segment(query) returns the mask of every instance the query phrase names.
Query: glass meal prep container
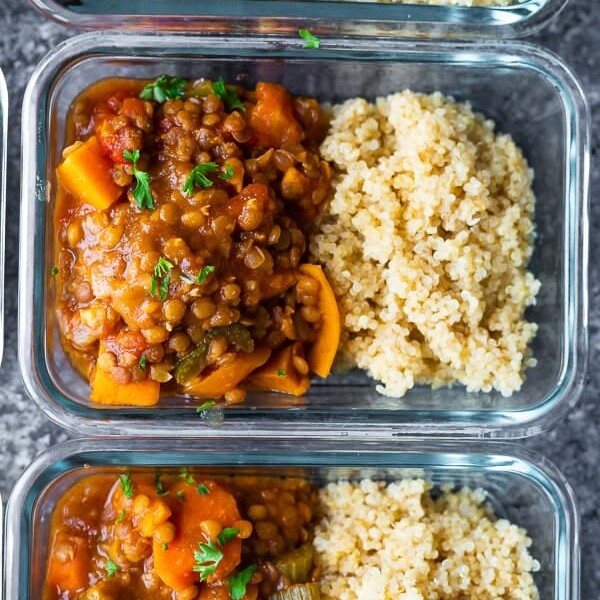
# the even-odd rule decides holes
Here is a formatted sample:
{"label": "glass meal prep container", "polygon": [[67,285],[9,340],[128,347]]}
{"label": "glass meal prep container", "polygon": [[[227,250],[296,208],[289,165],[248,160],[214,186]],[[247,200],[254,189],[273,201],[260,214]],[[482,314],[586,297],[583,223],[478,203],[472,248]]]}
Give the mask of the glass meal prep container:
{"label": "glass meal prep container", "polygon": [[[564,415],[581,391],[587,363],[587,221],[589,128],[587,106],[577,81],[559,57],[523,42],[484,45],[326,39],[319,50],[304,50],[299,39],[238,38],[94,33],[78,36],[62,44],[41,62],[30,82],[24,99],[21,240],[19,295],[19,363],[28,393],[52,420],[80,434],[136,434],[188,436],[238,436],[242,430],[257,436],[366,436],[370,438],[409,435],[484,437],[523,436],[539,432]],[[372,382],[363,374],[338,375],[314,384],[305,398],[253,392],[243,404],[198,415],[184,396],[165,398],[153,409],[91,405],[88,384],[72,367],[61,347],[54,313],[53,256],[53,188],[64,142],[65,117],[73,99],[91,84],[107,77],[154,78],[164,73],[251,83],[261,80],[281,81],[291,92],[314,96],[322,102],[333,102],[360,95],[372,98],[407,88],[422,92],[440,91],[466,101],[496,121],[498,130],[512,135],[535,171],[537,240],[530,269],[542,283],[536,306],[529,308],[526,317],[540,325],[532,348],[539,365],[527,370],[525,386],[508,399],[497,393],[468,393],[461,387],[435,389],[421,385],[399,400],[378,395]]]}
{"label": "glass meal prep container", "polygon": [[564,8],[569,0],[517,0],[510,6],[465,7],[354,0],[237,0],[96,0],[29,0],[33,5],[47,15],[64,24],[91,29],[97,28],[148,30],[197,30],[234,33],[241,29],[263,33],[296,34],[298,27],[310,27],[314,33],[321,33],[449,38],[514,38],[530,34],[539,29]]}
{"label": "glass meal prep container", "polygon": [[308,451],[298,451],[279,441],[249,438],[243,441],[219,440],[187,442],[180,440],[122,440],[72,441],[52,448],[36,460],[17,483],[7,505],[6,547],[12,548],[5,561],[5,597],[14,600],[32,600],[40,597],[45,573],[52,510],[60,497],[70,486],[90,475],[145,471],[166,473],[186,467],[214,477],[233,474],[291,476],[307,478],[318,486],[341,479],[359,480],[364,477],[387,481],[418,477],[430,480],[437,485],[450,484],[458,487],[483,488],[497,516],[506,518],[527,530],[533,542],[529,552],[540,562],[541,570],[533,575],[543,600],[579,600],[579,568],[578,517],[569,485],[555,467],[546,461],[510,444],[491,442],[474,446],[467,451],[450,443],[418,443],[411,442],[363,444],[360,450],[346,442],[318,442]]}

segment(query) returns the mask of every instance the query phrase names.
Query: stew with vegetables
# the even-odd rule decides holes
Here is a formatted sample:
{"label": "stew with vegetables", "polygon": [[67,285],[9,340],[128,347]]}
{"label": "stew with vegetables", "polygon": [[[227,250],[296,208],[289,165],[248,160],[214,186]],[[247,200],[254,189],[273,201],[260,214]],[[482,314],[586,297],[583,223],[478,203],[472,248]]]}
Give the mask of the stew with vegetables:
{"label": "stew with vegetables", "polygon": [[316,580],[311,541],[312,523],[319,493],[305,480],[247,476],[213,479],[185,470],[178,473],[123,473],[119,475],[96,475],[85,478],[67,491],[58,504],[52,516],[51,543],[43,600],[319,600],[320,594]]}
{"label": "stew with vegetables", "polygon": [[68,121],[66,149],[57,170],[56,263],[52,270],[57,289],[57,317],[65,350],[79,371],[90,379],[92,401],[105,404],[151,406],[158,403],[161,391],[178,391],[200,399],[222,398],[231,405],[245,400],[246,390],[271,390],[300,396],[310,388],[310,374],[329,375],[340,337],[340,319],[335,296],[320,266],[306,262],[307,235],[332,193],[331,168],[317,151],[329,125],[323,111],[315,99],[291,96],[280,84],[261,82],[253,89],[207,80],[192,81],[163,75],[154,81],[113,79],[100,82],[83,93],[73,105]]}

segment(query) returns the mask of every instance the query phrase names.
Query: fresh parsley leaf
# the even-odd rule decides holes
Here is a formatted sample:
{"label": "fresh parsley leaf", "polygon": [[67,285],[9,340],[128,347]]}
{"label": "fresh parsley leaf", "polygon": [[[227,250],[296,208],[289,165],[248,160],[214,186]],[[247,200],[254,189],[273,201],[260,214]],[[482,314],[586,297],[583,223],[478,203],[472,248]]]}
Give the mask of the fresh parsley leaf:
{"label": "fresh parsley leaf", "polygon": [[230,89],[226,86],[222,77],[220,79],[213,83],[213,93],[221,99],[227,111],[231,112],[236,109],[246,112],[246,106],[240,99],[234,89]]}
{"label": "fresh parsley leaf", "polygon": [[57,266],[53,266],[51,269],[51,276],[55,277],[57,276],[59,272],[59,268]]}
{"label": "fresh parsley leaf", "polygon": [[277,374],[279,377],[283,377],[287,376],[287,371],[284,369],[279,369],[277,370]]}
{"label": "fresh parsley leaf", "polygon": [[126,513],[125,509],[121,509],[123,510],[120,510],[117,516],[116,522],[119,523],[123,522],[124,518],[125,520]]}
{"label": "fresh parsley leaf", "polygon": [[190,285],[197,284],[201,284],[205,283],[207,279],[209,274],[214,272],[216,269],[216,267],[212,265],[208,265],[203,267],[196,277],[195,279],[191,279],[185,276],[181,275],[180,278],[183,282]]}
{"label": "fresh parsley leaf", "polygon": [[144,355],[140,357],[139,364],[139,368],[143,371],[145,371],[147,366],[147,359]]}
{"label": "fresh parsley leaf", "polygon": [[199,573],[200,577],[200,581],[203,581],[215,572],[224,555],[222,551],[214,545],[209,539],[208,543],[199,543],[199,550],[194,551],[194,558],[196,563],[193,567],[193,571]]}
{"label": "fresh parsley leaf", "polygon": [[211,265],[207,265],[202,268],[196,279],[196,282],[200,284],[205,283],[207,279],[209,274],[215,272],[216,268],[215,266]]}
{"label": "fresh parsley leaf", "polygon": [[224,171],[218,177],[223,180],[229,180],[233,177],[234,173],[233,167],[228,163],[227,162],[224,166]]}
{"label": "fresh parsley leaf", "polygon": [[311,49],[318,49],[320,45],[320,39],[309,31],[308,29],[299,29],[298,33],[300,37],[305,41],[304,48]]}
{"label": "fresh parsley leaf", "polygon": [[215,406],[217,402],[213,401],[209,401],[205,402],[196,408],[196,413],[201,413]]}
{"label": "fresh parsley leaf", "polygon": [[179,478],[189,485],[191,485],[195,483],[195,479],[194,478],[191,474],[190,475],[186,469],[179,474]]}
{"label": "fresh parsley leaf", "polygon": [[175,77],[171,77],[167,75],[163,75],[144,87],[139,96],[142,100],[152,100],[161,103],[167,100],[180,99],[185,96],[185,87],[187,83],[186,79]]}
{"label": "fresh parsley leaf", "polygon": [[178,490],[176,493],[177,498],[181,501],[183,502],[185,498],[184,492],[182,490]]}
{"label": "fresh parsley leaf", "polygon": [[158,474],[157,474],[155,478],[155,485],[157,493],[158,496],[162,496],[163,497],[169,495],[169,491],[164,489],[164,487],[160,479],[162,475]]}
{"label": "fresh parsley leaf", "polygon": [[195,187],[204,188],[213,187],[213,182],[206,176],[218,170],[217,164],[213,162],[209,162],[207,163],[202,163],[195,166],[192,170],[186,181],[182,190],[185,195],[190,196],[192,195]]}
{"label": "fresh parsley leaf", "polygon": [[208,495],[210,492],[209,488],[204,484],[199,484],[196,489],[197,489],[198,493],[203,496]]}
{"label": "fresh parsley leaf", "polygon": [[123,474],[119,476],[121,488],[125,496],[125,497],[129,499],[133,497],[134,493],[133,484],[130,474]]}
{"label": "fresh parsley leaf", "polygon": [[155,297],[158,286],[160,291],[159,295],[161,300],[163,301],[167,299],[171,279],[170,272],[173,268],[174,265],[164,257],[160,257],[154,269],[154,272],[151,281],[151,286],[150,295]]}
{"label": "fresh parsley leaf", "polygon": [[241,600],[246,594],[246,587],[251,580],[253,575],[257,569],[257,565],[252,565],[237,573],[228,578],[230,590],[230,598],[233,600]]}
{"label": "fresh parsley leaf", "polygon": [[168,543],[164,542],[162,544],[162,549],[163,551],[167,551],[169,548],[169,547]]}
{"label": "fresh parsley leaf", "polygon": [[106,561],[106,568],[107,576],[109,577],[113,577],[119,570],[119,569],[118,565],[109,558],[107,558]]}
{"label": "fresh parsley leaf", "polygon": [[238,529],[231,527],[226,527],[218,534],[217,539],[218,543],[223,546],[234,539],[239,533]]}
{"label": "fresh parsley leaf", "polygon": [[139,149],[135,149],[133,152],[126,150],[123,151],[123,158],[127,161],[132,163],[133,169],[133,174],[136,180],[136,185],[133,189],[132,194],[136,202],[138,209],[143,210],[143,209],[154,210],[155,208],[153,196],[150,187],[150,178],[148,173],[140,170],[136,167],[140,157],[140,153]]}

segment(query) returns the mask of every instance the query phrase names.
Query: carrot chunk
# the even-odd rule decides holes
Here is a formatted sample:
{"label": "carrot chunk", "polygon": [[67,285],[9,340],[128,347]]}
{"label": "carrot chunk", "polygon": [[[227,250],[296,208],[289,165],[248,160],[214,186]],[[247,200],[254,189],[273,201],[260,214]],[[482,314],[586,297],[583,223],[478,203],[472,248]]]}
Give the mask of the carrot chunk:
{"label": "carrot chunk", "polygon": [[341,329],[340,315],[335,295],[321,267],[313,264],[301,264],[300,272],[318,281],[320,285],[319,300],[318,305],[321,313],[322,323],[316,339],[309,352],[308,361],[312,371],[321,377],[328,377],[339,345]]}
{"label": "carrot chunk", "polygon": [[246,384],[251,389],[280,392],[291,394],[295,396],[300,396],[306,393],[310,386],[310,381],[308,377],[299,375],[293,365],[294,348],[293,345],[287,345],[274,354],[268,362],[262,367],[253,372],[246,380]]}
{"label": "carrot chunk", "polygon": [[86,142],[77,142],[66,151],[64,160],[57,169],[57,176],[62,186],[81,203],[90,204],[100,210],[105,210],[120,198],[123,189],[116,185],[111,176],[112,163],[104,156],[102,148],[96,136],[92,136]]}
{"label": "carrot chunk", "polygon": [[258,145],[263,147],[290,148],[298,146],[304,137],[302,127],[294,115],[293,102],[291,97],[284,87],[278,84],[266,82],[259,82],[256,87],[257,103],[251,107],[248,117],[248,122],[250,127],[257,139]]}
{"label": "carrot chunk", "polygon": [[234,360],[208,373],[194,378],[183,385],[184,393],[200,398],[217,398],[234,389],[253,371],[267,362],[271,352],[268,348],[260,347],[248,353],[241,352],[237,354]]}
{"label": "carrot chunk", "polygon": [[[212,481],[202,482],[209,492],[202,494],[194,484],[178,483],[170,488],[169,505],[173,512],[170,518],[176,529],[176,537],[165,547],[154,539],[153,546],[154,562],[156,573],[166,585],[176,590],[181,590],[199,581],[200,574],[193,569],[196,563],[194,552],[199,551],[199,543],[209,543],[205,532],[202,528],[202,521],[218,521],[223,528],[232,526],[240,517],[235,498],[227,491]],[[234,571],[240,562],[242,542],[237,536],[222,546],[215,540],[209,540],[222,555],[213,573],[204,580],[210,584],[224,579]]]}
{"label": "carrot chunk", "polygon": [[86,539],[71,535],[63,531],[58,531],[54,537],[49,559],[47,575],[47,583],[57,587],[60,591],[73,593],[81,590],[88,585],[88,574],[92,568],[89,549]]}

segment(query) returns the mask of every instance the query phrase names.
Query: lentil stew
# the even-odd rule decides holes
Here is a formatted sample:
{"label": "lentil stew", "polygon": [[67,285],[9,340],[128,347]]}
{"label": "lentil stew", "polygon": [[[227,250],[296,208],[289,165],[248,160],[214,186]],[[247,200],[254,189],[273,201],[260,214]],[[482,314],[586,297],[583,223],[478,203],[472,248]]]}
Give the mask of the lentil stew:
{"label": "lentil stew", "polygon": [[43,600],[228,600],[268,600],[319,599],[318,587],[314,582],[313,552],[310,542],[317,491],[308,481],[294,478],[284,479],[264,476],[207,477],[198,472],[183,470],[177,472],[147,472],[95,475],[82,479],[63,495],[53,512],[50,549]]}
{"label": "lentil stew", "polygon": [[293,97],[279,84],[260,82],[251,90],[219,81],[191,81],[163,75],[153,82],[124,79],[103,80],[85,91],[73,104],[67,124],[67,147],[57,171],[55,226],[57,253],[53,274],[57,288],[57,318],[65,351],[79,372],[90,380],[92,401],[100,404],[155,406],[162,391],[179,392],[201,399],[224,398],[229,405],[244,401],[248,389],[277,391],[301,396],[310,388],[310,375],[328,376],[339,343],[340,321],[335,297],[320,266],[306,262],[307,233],[331,197],[331,168],[317,153],[328,126],[324,112],[314,98]]}

